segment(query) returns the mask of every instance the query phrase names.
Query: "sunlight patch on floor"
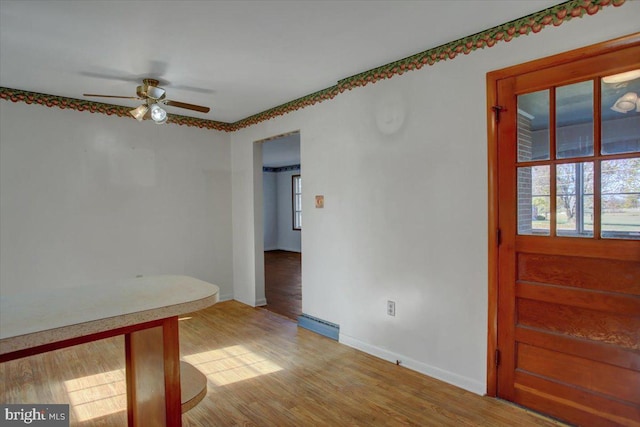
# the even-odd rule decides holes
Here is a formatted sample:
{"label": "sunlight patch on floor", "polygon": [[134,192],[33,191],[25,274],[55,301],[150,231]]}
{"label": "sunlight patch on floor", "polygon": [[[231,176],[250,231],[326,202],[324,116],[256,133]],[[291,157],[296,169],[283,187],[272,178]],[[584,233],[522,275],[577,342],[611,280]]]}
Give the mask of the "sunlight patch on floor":
{"label": "sunlight patch on floor", "polygon": [[183,357],[183,360],[191,364],[204,374],[210,382],[218,386],[222,386],[257,377],[263,375],[281,371],[283,368],[271,361],[265,357],[253,352],[241,345],[236,345],[229,347],[198,353]]}
{"label": "sunlight patch on floor", "polygon": [[[64,385],[69,398],[69,402],[77,421],[82,422],[107,416],[116,413],[127,410],[126,381],[124,368],[96,374],[64,381]],[[216,386],[222,386],[284,370],[279,365],[241,345],[237,345],[229,347],[198,353],[183,357],[183,359],[194,366],[206,376],[209,382]]]}
{"label": "sunlight patch on floor", "polygon": [[70,405],[78,421],[86,421],[127,410],[126,383],[124,369],[120,369],[92,375],[86,376],[65,381],[64,385],[68,395]]}

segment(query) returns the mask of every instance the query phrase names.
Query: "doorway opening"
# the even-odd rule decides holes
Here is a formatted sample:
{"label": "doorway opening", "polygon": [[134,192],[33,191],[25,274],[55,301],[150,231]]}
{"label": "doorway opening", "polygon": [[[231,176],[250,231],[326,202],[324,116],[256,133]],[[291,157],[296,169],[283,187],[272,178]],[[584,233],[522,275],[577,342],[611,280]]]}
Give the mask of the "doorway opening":
{"label": "doorway opening", "polygon": [[302,213],[302,177],[300,163],[300,132],[296,132],[276,137],[262,143],[263,214],[265,294],[267,303],[265,309],[297,321],[298,316],[302,314],[301,255]]}

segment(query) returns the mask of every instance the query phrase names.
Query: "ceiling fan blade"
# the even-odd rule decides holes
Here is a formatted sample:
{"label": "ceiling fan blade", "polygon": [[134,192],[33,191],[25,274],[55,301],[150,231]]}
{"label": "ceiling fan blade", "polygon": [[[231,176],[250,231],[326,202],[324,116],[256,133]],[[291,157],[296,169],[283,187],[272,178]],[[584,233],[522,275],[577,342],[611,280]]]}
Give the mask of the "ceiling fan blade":
{"label": "ceiling fan blade", "polygon": [[138,97],[122,96],[103,95],[99,94],[83,94],[83,96],[90,97],[97,97],[110,98],[129,99],[139,100],[143,98]]}
{"label": "ceiling fan blade", "polygon": [[181,108],[188,109],[205,113],[209,113],[210,109],[211,108],[192,104],[190,104],[176,101],[168,100],[163,102],[163,103],[167,105]]}

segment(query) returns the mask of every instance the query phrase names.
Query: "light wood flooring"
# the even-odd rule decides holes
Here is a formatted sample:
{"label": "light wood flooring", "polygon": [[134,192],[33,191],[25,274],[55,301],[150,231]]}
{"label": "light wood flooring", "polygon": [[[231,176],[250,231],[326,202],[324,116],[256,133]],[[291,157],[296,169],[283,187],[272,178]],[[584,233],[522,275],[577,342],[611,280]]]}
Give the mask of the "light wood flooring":
{"label": "light wood flooring", "polygon": [[[184,426],[439,426],[556,426],[561,424],[496,399],[481,397],[353,349],[298,327],[296,323],[263,309],[252,308],[234,301],[228,301],[186,316],[180,322],[181,356],[206,374],[208,381],[208,394],[201,403],[182,417]],[[0,364],[0,403],[71,403],[71,426],[126,426],[123,338],[117,337]]]}
{"label": "light wood flooring", "polygon": [[264,255],[265,265],[265,294],[267,301],[266,309],[297,321],[298,317],[302,312],[301,269],[301,253],[278,250],[266,251]]}

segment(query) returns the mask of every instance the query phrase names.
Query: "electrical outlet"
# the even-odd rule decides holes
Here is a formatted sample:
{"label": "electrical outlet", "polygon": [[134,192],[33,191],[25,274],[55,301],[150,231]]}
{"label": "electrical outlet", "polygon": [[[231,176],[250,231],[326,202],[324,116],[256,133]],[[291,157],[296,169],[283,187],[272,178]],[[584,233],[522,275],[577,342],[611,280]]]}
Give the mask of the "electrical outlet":
{"label": "electrical outlet", "polygon": [[387,303],[387,314],[390,316],[395,316],[396,310],[395,301],[388,300]]}

